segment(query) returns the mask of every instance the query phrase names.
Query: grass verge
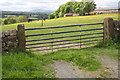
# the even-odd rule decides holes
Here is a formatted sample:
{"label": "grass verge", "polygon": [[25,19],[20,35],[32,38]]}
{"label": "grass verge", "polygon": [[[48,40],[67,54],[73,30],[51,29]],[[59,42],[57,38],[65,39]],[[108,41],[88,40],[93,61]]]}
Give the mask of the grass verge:
{"label": "grass verge", "polygon": [[94,57],[97,55],[106,55],[115,58],[117,58],[118,54],[118,50],[114,48],[104,48],[90,47],[92,48],[82,49],[72,49],[62,50],[47,54],[41,55],[37,55],[33,54],[30,52],[25,52],[15,51],[8,54],[3,55],[3,78],[55,78],[54,74],[55,70],[51,67],[51,65],[53,62],[63,60],[72,63],[72,64],[77,66],[82,69],[90,71],[94,71],[100,68],[101,66],[101,64],[99,60]]}
{"label": "grass verge", "polygon": [[48,73],[51,73],[53,70],[48,66],[50,65],[44,65],[43,66],[44,62],[42,62],[42,57],[40,54],[39,57],[35,55],[30,52],[24,52],[16,51],[14,52],[9,53],[11,54],[7,54],[3,55],[2,59],[3,58],[2,64],[3,62],[3,69],[2,74],[3,72],[3,78],[49,78],[47,77],[51,78],[55,76],[52,75]]}

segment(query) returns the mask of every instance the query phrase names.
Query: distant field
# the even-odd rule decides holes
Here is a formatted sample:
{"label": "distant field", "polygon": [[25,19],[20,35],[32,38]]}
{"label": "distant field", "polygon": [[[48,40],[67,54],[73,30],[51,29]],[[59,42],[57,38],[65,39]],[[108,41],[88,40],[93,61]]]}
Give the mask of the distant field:
{"label": "distant field", "polygon": [[25,24],[25,28],[33,28],[38,27],[36,28],[41,27],[50,27],[55,26],[68,25],[81,24],[94,23],[103,22],[103,19],[107,17],[112,17],[114,19],[118,19],[118,14],[100,14],[102,15],[97,15],[83,16],[69,17],[65,17],[61,18],[51,19],[49,21],[49,19],[44,22],[44,26],[41,26],[41,20],[39,21],[34,21],[30,23],[25,22],[23,23],[19,23],[7,25],[3,25],[2,27],[2,31],[10,30],[15,29],[17,28],[15,27],[19,24]]}
{"label": "distant field", "polygon": [[[16,29],[17,25],[20,24],[25,24],[25,28],[35,28],[48,27],[63,26],[70,25],[85,24],[96,23],[100,23],[104,21],[104,18],[109,17],[111,17],[116,20],[118,19],[118,14],[103,14],[99,15],[95,15],[83,16],[70,17],[66,17],[54,19],[49,19],[45,21],[44,22],[44,26],[41,26],[41,20],[38,21],[34,21],[29,23],[27,22],[14,24],[6,25],[2,26],[2,31],[11,30]],[[99,28],[103,28],[103,25],[92,25],[90,26],[84,26],[80,27],[80,26],[65,28],[60,28],[45,30],[47,29],[43,30],[27,31],[26,30],[26,35],[39,34],[48,33],[61,32],[68,31],[81,30],[92,29]],[[30,37],[26,39],[28,40],[33,40],[47,38],[57,37],[66,36],[78,35],[82,34],[86,34],[93,33],[102,32],[102,30],[100,31],[95,30],[97,31],[88,31],[87,33],[85,32],[80,33],[78,32],[72,33],[52,35],[48,35],[35,37]],[[33,43],[39,43],[52,41],[65,40],[72,39],[76,39],[81,38],[79,37],[73,37],[71,38],[57,39],[44,41],[30,42],[30,44]],[[85,36],[87,37],[102,36],[104,35],[92,35],[90,36]],[[71,42],[75,42],[80,40],[75,40],[77,41],[68,41]],[[46,45],[50,45],[51,43],[47,44],[44,44]],[[50,47],[46,48],[48,49],[52,48]],[[37,46],[41,46],[39,45],[34,45]],[[91,39],[87,39],[85,40],[89,40]],[[80,37],[82,38],[84,38],[84,37]],[[100,38],[95,38],[98,39]],[[44,45],[40,45],[43,46],[44,46]],[[54,44],[56,44],[55,42]],[[33,45],[32,47],[34,47]],[[43,49],[45,49],[44,47]]]}

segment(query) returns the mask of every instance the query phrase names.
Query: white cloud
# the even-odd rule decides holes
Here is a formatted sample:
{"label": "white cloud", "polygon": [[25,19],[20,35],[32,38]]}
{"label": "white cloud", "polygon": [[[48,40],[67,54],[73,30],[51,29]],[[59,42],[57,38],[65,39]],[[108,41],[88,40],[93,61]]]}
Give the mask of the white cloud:
{"label": "white cloud", "polygon": [[[13,1],[9,0],[3,0],[1,1],[0,2],[0,9],[5,10],[12,10],[16,11],[14,10],[21,11],[28,11],[32,9],[39,9],[52,10],[56,10],[59,6],[60,5],[65,3],[71,0],[11,0]],[[98,7],[117,7],[118,5],[118,0],[113,0],[115,1],[111,0],[107,1],[109,0],[94,0],[96,3]],[[75,0],[78,1],[82,1],[80,0]]]}
{"label": "white cloud", "polygon": [[120,7],[120,2],[119,0],[118,7],[119,9]]}
{"label": "white cloud", "polygon": [[101,0],[96,0],[97,7],[106,8],[118,8],[118,2],[120,1],[116,0],[112,1],[113,0],[106,1],[108,0],[103,0],[99,1]]}

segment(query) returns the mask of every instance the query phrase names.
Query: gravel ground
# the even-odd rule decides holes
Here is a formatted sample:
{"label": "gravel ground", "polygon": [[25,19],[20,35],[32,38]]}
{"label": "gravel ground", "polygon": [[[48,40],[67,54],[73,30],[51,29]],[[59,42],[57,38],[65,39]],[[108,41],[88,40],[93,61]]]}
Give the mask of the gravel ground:
{"label": "gravel ground", "polygon": [[78,67],[73,66],[69,63],[61,61],[62,62],[55,62],[53,65],[56,70],[56,72],[55,76],[58,78],[82,78],[91,77],[90,73],[88,73],[78,69]]}
{"label": "gravel ground", "polygon": [[106,75],[107,78],[118,78],[118,60],[116,58],[116,60],[111,58],[107,56],[96,56],[101,62],[104,69],[105,67],[105,71],[109,72],[110,73],[112,74],[110,75]]}
{"label": "gravel ground", "polygon": [[71,64],[67,62],[61,61],[53,63],[52,65],[55,69],[56,70],[55,72],[55,76],[58,78],[118,78],[118,61],[116,60],[114,60],[108,57],[104,56],[97,56],[97,58],[101,61],[102,65],[101,69],[100,69],[96,71],[87,71],[80,69],[76,66],[74,66]]}

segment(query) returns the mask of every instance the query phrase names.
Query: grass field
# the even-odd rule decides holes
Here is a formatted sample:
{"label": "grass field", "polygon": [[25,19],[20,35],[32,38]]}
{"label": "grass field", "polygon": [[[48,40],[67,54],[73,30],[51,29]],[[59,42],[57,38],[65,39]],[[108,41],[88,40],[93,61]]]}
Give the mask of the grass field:
{"label": "grass field", "polygon": [[66,17],[53,19],[49,19],[44,22],[44,26],[41,26],[41,21],[34,21],[30,23],[25,22],[23,23],[19,23],[7,25],[0,26],[2,27],[2,31],[11,30],[16,29],[17,25],[20,24],[25,24],[25,28],[32,28],[47,27],[60,26],[69,25],[84,24],[92,23],[96,23],[103,22],[104,18],[108,17],[112,17],[114,19],[118,20],[118,14],[100,14],[102,15],[97,15],[83,16],[70,17]]}
{"label": "grass field", "polygon": [[99,55],[103,56],[106,55],[111,57],[117,59],[118,55],[118,50],[114,48],[104,48],[90,47],[92,48],[82,49],[73,49],[63,50],[47,54],[43,55],[37,55],[33,54],[30,52],[21,52],[19,51],[11,52],[11,54],[3,55],[2,63],[3,67],[2,69],[3,73],[3,78],[55,78],[55,74],[54,76],[55,71],[51,66],[52,63],[56,61],[60,61],[63,60],[71,63],[75,66],[76,65],[81,69],[89,71],[95,71],[101,68],[101,62],[96,58],[95,57],[96,55],[101,56]]}
{"label": "grass field", "polygon": [[[14,51],[13,50],[10,54],[6,54],[2,56],[2,72],[3,78],[55,78],[55,74],[54,76],[55,71],[52,67],[51,64],[56,61],[61,61],[61,60],[69,62],[77,66],[81,69],[89,71],[95,71],[101,68],[101,62],[94,56],[109,56],[115,59],[119,58],[118,57],[118,50],[115,48],[97,47],[90,47],[92,48],[80,49],[73,49],[61,50],[46,54],[43,54],[45,55],[39,53],[35,54],[32,53],[27,51],[28,52],[22,52],[18,50]],[[47,20],[44,22],[44,26],[41,26],[41,21],[34,21],[30,23],[24,22],[26,23],[19,23],[15,24],[7,25],[2,26],[2,31],[10,30],[15,29],[18,24],[25,24],[25,28],[30,28],[49,27],[66,25],[87,24],[92,23],[96,23],[103,22],[103,19],[107,17],[111,17],[116,20],[118,19],[118,14],[103,14],[101,15],[82,16],[72,17],[62,18]],[[28,31],[27,30],[26,35],[35,34],[45,33],[56,32],[69,31],[74,30],[76,30],[83,29],[81,30],[88,29],[102,28],[104,26],[102,25],[98,25],[96,26],[86,26],[80,27],[80,26],[69,28],[64,28],[45,30]],[[66,36],[73,35],[81,34],[85,34],[87,33],[85,32],[81,32],[83,33],[77,33],[67,34],[57,35],[38,37],[33,37],[27,38],[27,40],[40,39],[54,37]],[[100,31],[93,31],[87,32],[88,33],[93,33],[102,32],[102,30]],[[80,37],[72,37],[74,38],[70,38],[62,39],[62,40],[71,39],[75,39]],[[99,35],[91,35],[94,36],[101,36]],[[60,40],[60,39],[56,40],[53,41],[56,41]],[[40,41],[43,42],[47,42],[45,41]],[[36,42],[31,42],[34,43],[38,43]],[[90,37],[92,36],[88,36],[86,37]],[[50,41],[49,39],[48,42]],[[26,43],[29,44],[31,43]],[[39,46],[41,45],[36,45]],[[97,37],[96,39],[98,39]],[[47,45],[49,45],[48,43]]]}
{"label": "grass field", "polygon": [[[21,23],[6,25],[2,26],[2,31],[10,30],[15,29],[16,29],[17,25],[20,24],[25,24],[25,28],[34,28],[49,27],[59,26],[72,25],[83,24],[98,23],[102,23],[104,20],[104,18],[109,17],[111,17],[116,20],[118,19],[118,14],[102,14],[100,15],[81,16],[71,17],[66,17],[54,19],[52,19],[44,21],[44,26],[41,26],[41,21],[34,21],[30,23],[24,22],[25,23]],[[30,31],[26,31],[26,35],[41,34],[50,33],[61,32],[70,31],[81,30],[92,29],[99,28],[103,28],[103,25],[93,25],[89,26],[80,26],[82,27],[78,26],[74,27],[60,28],[51,29],[39,30]],[[38,36],[26,38],[26,40],[33,40],[40,39],[49,38],[58,37],[69,36],[86,34],[90,34],[94,33],[103,32],[102,30],[97,30],[95,31],[82,32],[78,32],[63,34],[58,34],[50,35]],[[77,37],[64,38],[58,39],[49,40],[41,41],[29,42],[26,44],[39,43],[54,41],[66,40],[73,39],[78,39],[80,38],[79,36]],[[50,43],[46,44],[38,45],[27,46],[29,47],[31,47],[42,46],[50,45],[52,44]],[[102,34],[98,35],[92,35],[81,37],[82,38],[88,37],[103,36]],[[76,42],[77,42],[81,40],[76,40],[76,41],[63,42],[59,42],[59,44],[65,43]],[[90,40],[103,39],[101,38],[95,38],[93,39],[88,39],[82,40],[81,41]],[[44,47],[40,49],[51,49],[51,46],[49,47]],[[40,48],[34,48],[36,49],[32,49],[34,50],[38,50]],[[56,47],[61,47],[59,46],[53,46]],[[54,43],[55,45],[58,43]]]}

